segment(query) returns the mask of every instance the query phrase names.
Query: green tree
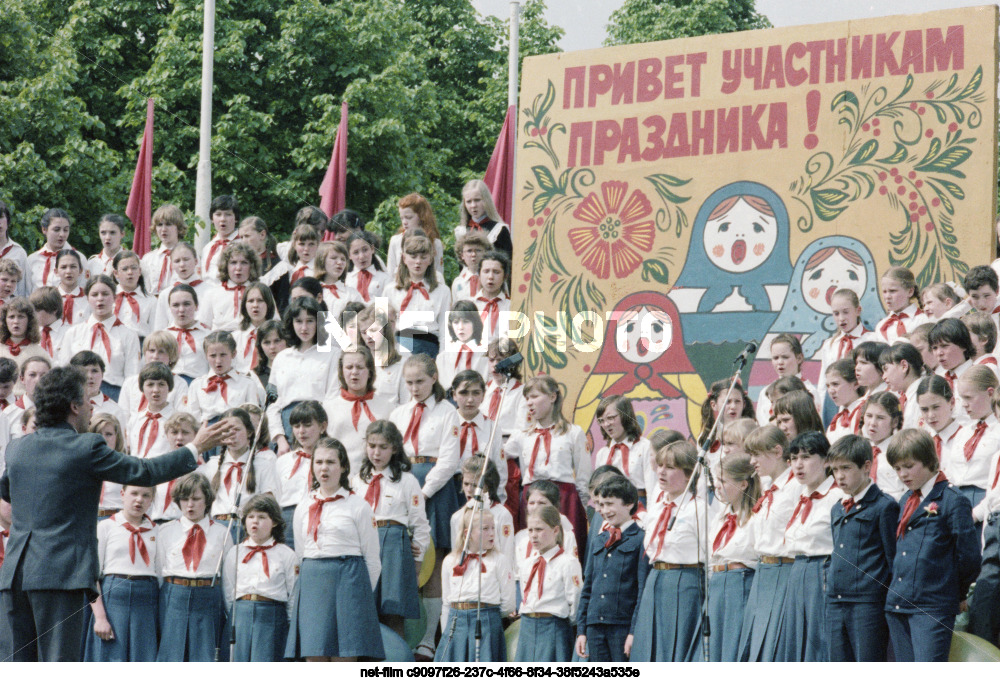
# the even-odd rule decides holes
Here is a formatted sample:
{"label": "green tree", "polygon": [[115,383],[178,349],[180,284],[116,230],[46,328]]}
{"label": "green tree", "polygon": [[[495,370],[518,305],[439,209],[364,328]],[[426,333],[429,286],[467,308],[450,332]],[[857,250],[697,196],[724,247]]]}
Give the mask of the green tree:
{"label": "green tree", "polygon": [[766,16],[756,12],[754,0],[625,0],[624,4],[610,16],[605,45],[618,45],[757,29],[772,27]]}

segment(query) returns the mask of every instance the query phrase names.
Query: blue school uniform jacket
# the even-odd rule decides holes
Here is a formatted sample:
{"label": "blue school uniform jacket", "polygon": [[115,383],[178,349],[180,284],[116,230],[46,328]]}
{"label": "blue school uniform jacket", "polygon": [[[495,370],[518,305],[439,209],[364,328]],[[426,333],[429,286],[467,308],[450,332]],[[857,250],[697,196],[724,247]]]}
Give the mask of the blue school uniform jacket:
{"label": "blue school uniform jacket", "polygon": [[586,625],[616,625],[629,627],[630,633],[634,631],[635,619],[638,612],[638,602],[643,590],[650,566],[643,547],[644,531],[634,522],[622,533],[622,539],[610,548],[603,547],[609,536],[608,532],[600,532],[590,547],[578,609],[578,635],[586,635]]}
{"label": "blue school uniform jacket", "polygon": [[834,547],[828,571],[827,596],[831,602],[845,602],[884,603],[891,576],[891,569],[896,552],[896,534],[899,516],[899,504],[876,485],[872,484],[858,503],[846,513],[841,502],[831,508],[831,525]]}
{"label": "blue school uniform jacket", "polygon": [[[974,527],[969,500],[947,481],[943,480],[934,485],[930,493],[924,498],[910,519],[905,536],[897,541],[895,558],[892,570],[892,587],[887,595],[886,612],[909,614],[923,612],[947,615],[957,615],[959,602],[965,599],[970,585],[978,575],[981,563],[981,549]],[[899,502],[902,509],[912,492],[907,492]]]}

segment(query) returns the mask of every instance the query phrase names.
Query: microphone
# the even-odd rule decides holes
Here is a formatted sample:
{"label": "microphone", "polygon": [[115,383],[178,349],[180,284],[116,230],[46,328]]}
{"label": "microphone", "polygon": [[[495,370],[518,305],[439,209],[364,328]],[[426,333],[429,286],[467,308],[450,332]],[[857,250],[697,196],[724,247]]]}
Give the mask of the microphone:
{"label": "microphone", "polygon": [[264,407],[265,409],[270,405],[277,401],[278,397],[278,392],[276,387],[274,384],[268,383],[265,389],[265,402]]}
{"label": "microphone", "polygon": [[751,341],[745,347],[743,351],[734,361],[734,363],[738,363],[745,364],[753,354],[757,351],[758,347],[756,343]]}
{"label": "microphone", "polygon": [[512,374],[514,369],[523,362],[524,359],[521,353],[516,353],[500,361],[494,366],[494,372],[510,377]]}

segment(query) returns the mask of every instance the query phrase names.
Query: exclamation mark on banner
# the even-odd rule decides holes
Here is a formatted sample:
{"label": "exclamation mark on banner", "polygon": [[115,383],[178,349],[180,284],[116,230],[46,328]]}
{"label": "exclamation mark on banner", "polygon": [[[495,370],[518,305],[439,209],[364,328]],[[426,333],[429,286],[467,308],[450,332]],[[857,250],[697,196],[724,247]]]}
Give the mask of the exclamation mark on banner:
{"label": "exclamation mark on banner", "polygon": [[818,120],[821,97],[819,90],[812,90],[807,93],[806,100],[807,123],[809,132],[804,139],[804,146],[808,149],[812,150],[818,145],[818,137],[815,133]]}

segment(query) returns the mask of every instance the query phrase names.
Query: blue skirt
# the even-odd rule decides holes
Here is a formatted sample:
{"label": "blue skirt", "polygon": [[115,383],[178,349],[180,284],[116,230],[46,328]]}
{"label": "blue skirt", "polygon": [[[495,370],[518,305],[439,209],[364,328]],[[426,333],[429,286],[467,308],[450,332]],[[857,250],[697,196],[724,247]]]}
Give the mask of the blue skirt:
{"label": "blue skirt", "polygon": [[296,401],[289,404],[280,411],[283,429],[286,439],[291,447],[294,439],[292,433],[290,418],[291,411],[302,401]]}
{"label": "blue skirt", "polygon": [[[471,662],[476,660],[475,638],[477,610],[458,610],[450,607],[447,622],[436,650],[435,662]],[[480,609],[481,632],[482,636],[479,658],[480,662],[507,662],[506,645],[499,606],[487,606]]]}
{"label": "blue skirt", "polygon": [[556,617],[536,618],[522,616],[515,662],[569,662],[573,654],[576,635],[575,629],[568,619]]}
{"label": "blue skirt", "polygon": [[306,558],[302,560],[299,576],[292,597],[293,606],[285,657],[292,659],[311,657],[356,657],[382,661],[385,657],[374,598],[365,561],[361,556],[341,556],[316,559]]}
{"label": "blue skirt", "polygon": [[799,555],[789,572],[779,634],[778,654],[780,661],[799,662],[829,662],[829,640],[826,616],[826,575],[831,556],[809,556]]}
{"label": "blue skirt", "polygon": [[224,624],[224,608],[221,586],[190,587],[164,582],[160,589],[159,616],[161,635],[156,661],[179,662],[210,662],[216,660],[216,650],[223,648],[222,635]]}
{"label": "blue skirt", "polygon": [[112,575],[104,577],[101,583],[102,599],[106,613],[114,634],[114,640],[104,641],[97,637],[93,630],[93,618],[87,618],[90,625],[85,632],[85,646],[84,661],[103,662],[151,662],[156,660],[157,655],[159,588],[157,580],[129,580]]}
{"label": "blue skirt", "polygon": [[788,579],[793,564],[771,564],[759,563],[754,575],[753,581],[745,608],[740,640],[740,661],[777,661],[777,642],[781,624],[781,617]]}
{"label": "blue skirt", "polygon": [[285,523],[285,538],[284,543],[290,548],[294,549],[294,538],[293,523],[295,511],[297,507],[293,505],[294,506],[287,506],[282,508],[282,516]]}
{"label": "blue skirt", "polygon": [[[460,496],[460,489],[452,476],[443,487],[426,501],[426,512],[431,530],[431,534],[437,554],[442,556],[451,550],[451,530],[450,523],[452,515],[466,503]],[[434,463],[418,463],[413,465],[412,472],[422,487],[429,471],[434,467]]]}
{"label": "blue skirt", "polygon": [[278,662],[283,660],[288,631],[288,615],[286,603],[238,600],[234,602],[233,615],[233,624],[235,631],[234,662]]}
{"label": "blue skirt", "polygon": [[740,640],[745,608],[754,577],[754,569],[737,569],[724,572],[715,572],[711,574],[709,584],[709,620],[710,624],[709,659],[714,662],[739,662]]}
{"label": "blue skirt", "polygon": [[405,526],[399,525],[389,525],[384,527],[378,527],[382,568],[375,594],[376,607],[379,615],[395,615],[410,619],[420,619],[420,607],[415,563],[412,554],[410,537]]}
{"label": "blue skirt", "polygon": [[682,568],[669,570],[650,570],[640,601],[634,640],[630,658],[630,662],[649,662],[696,661],[701,659],[700,643],[702,627],[701,610],[702,571],[698,568]]}

